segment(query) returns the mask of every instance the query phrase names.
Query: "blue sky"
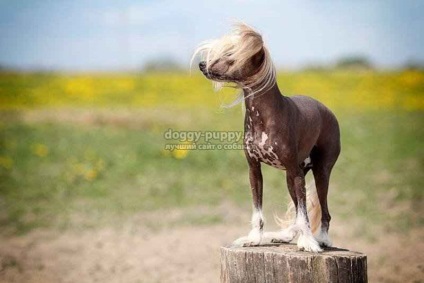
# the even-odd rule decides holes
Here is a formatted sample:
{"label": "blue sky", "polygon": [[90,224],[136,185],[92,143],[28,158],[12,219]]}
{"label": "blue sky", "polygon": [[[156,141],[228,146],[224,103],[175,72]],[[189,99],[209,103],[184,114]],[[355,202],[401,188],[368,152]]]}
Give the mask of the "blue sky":
{"label": "blue sky", "polygon": [[36,68],[70,70],[114,70],[139,68],[149,60],[166,57],[174,59],[187,67],[192,52],[201,41],[222,35],[228,31],[233,20],[241,20],[255,27],[262,32],[276,65],[283,68],[300,68],[305,65],[319,63],[331,63],[341,57],[351,55],[365,55],[378,66],[385,68],[395,68],[410,60],[424,62],[424,1],[416,0],[395,1],[391,0],[294,0],[290,1],[230,0],[200,1],[178,0],[137,1],[83,0],[41,0],[37,1],[17,0],[0,0],[0,65],[29,69]]}

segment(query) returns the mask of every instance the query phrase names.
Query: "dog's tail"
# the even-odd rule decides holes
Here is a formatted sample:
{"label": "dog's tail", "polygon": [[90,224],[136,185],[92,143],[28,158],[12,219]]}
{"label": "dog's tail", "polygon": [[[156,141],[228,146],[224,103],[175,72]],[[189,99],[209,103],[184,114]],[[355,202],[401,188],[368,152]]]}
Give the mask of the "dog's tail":
{"label": "dog's tail", "polygon": [[[312,182],[306,186],[307,211],[312,233],[315,234],[319,229],[321,225],[321,208],[318,197],[314,182]],[[275,220],[280,227],[285,228],[294,223],[294,220],[296,216],[296,211],[294,203],[290,200],[287,210],[284,217],[280,218],[276,215],[274,215]]]}

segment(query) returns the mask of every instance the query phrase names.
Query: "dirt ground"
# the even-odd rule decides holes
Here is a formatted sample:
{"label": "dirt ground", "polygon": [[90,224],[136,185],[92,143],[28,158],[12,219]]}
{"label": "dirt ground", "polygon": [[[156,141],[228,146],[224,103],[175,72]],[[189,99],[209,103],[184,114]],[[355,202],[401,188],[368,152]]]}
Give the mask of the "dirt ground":
{"label": "dirt ground", "polygon": [[[0,237],[0,282],[176,282],[219,282],[220,265],[219,248],[233,240],[248,230],[248,223],[217,224],[206,226],[176,226],[172,228],[151,229],[145,228],[137,221],[132,220],[120,228],[102,228],[80,231],[68,231],[62,232],[49,230],[37,231],[18,237]],[[335,246],[363,252],[368,255],[368,275],[371,282],[424,282],[424,234],[422,229],[413,231],[407,235],[381,233],[371,240],[357,235],[350,225],[335,222],[332,226],[332,238]]]}

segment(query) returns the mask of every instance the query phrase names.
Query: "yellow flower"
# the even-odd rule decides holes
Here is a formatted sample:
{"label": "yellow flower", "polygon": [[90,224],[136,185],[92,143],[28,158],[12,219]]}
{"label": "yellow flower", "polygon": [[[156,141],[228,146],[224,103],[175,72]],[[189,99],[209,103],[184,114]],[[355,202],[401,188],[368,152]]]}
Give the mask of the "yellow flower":
{"label": "yellow flower", "polygon": [[195,145],[189,142],[184,142],[180,144],[179,144],[176,149],[175,148],[172,152],[173,157],[177,159],[182,159],[186,158],[190,149],[193,149],[194,146]]}
{"label": "yellow flower", "polygon": [[70,94],[70,95],[86,101],[91,100],[94,96],[95,95],[93,82],[95,78],[88,76],[82,76],[78,77],[70,78],[64,85],[64,89],[66,93]]}
{"label": "yellow flower", "polygon": [[90,169],[85,172],[84,177],[87,181],[93,181],[98,175],[97,171],[93,169]]}
{"label": "yellow flower", "polygon": [[186,158],[186,157],[188,154],[188,150],[184,149],[177,149],[173,151],[173,156],[177,159],[182,159]]}
{"label": "yellow flower", "polygon": [[132,91],[135,87],[135,81],[131,78],[119,78],[121,79],[116,79],[116,81],[115,81],[117,89],[121,91]]}
{"label": "yellow flower", "polygon": [[32,150],[33,154],[39,157],[44,157],[48,155],[49,151],[48,147],[46,145],[42,144],[36,144],[32,146]]}

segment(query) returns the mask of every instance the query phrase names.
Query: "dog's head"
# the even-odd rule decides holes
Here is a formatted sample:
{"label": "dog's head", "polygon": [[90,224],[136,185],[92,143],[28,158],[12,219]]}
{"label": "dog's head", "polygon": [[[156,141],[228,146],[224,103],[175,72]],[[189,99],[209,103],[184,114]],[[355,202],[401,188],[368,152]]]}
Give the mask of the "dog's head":
{"label": "dog's head", "polygon": [[268,51],[264,45],[262,36],[252,28],[244,24],[236,24],[232,33],[215,40],[207,41],[200,45],[193,57],[199,54],[201,58],[199,68],[206,77],[220,85],[226,82],[235,83],[238,87],[251,89],[267,87],[275,78],[275,69],[270,58]]}

